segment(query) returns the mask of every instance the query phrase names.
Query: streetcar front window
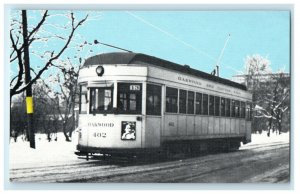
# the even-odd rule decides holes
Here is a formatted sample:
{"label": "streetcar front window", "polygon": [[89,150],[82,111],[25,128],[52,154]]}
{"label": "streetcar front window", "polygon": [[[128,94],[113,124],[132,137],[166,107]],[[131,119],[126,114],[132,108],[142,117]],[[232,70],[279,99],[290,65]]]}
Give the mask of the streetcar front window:
{"label": "streetcar front window", "polygon": [[107,88],[91,88],[90,91],[90,112],[93,114],[100,113],[104,113],[111,112],[113,103],[112,104],[113,98],[113,88],[111,87]]}
{"label": "streetcar front window", "polygon": [[86,114],[87,112],[87,86],[85,85],[81,85],[80,88],[80,100],[79,113],[82,114]]}
{"label": "streetcar front window", "polygon": [[142,90],[142,84],[136,83],[119,83],[118,86],[118,104],[117,102],[118,109],[118,113],[121,114],[141,114]]}

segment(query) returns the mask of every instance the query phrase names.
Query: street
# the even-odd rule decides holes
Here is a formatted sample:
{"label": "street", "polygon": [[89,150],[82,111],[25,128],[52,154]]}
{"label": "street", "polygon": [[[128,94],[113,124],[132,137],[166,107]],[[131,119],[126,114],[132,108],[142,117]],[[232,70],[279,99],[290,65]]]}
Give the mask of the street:
{"label": "street", "polygon": [[289,143],[281,142],[272,142],[272,143],[248,145],[244,146],[238,151],[226,153],[218,153],[194,156],[178,155],[174,155],[167,159],[141,159],[131,160],[120,158],[94,158],[88,161],[82,158],[75,162],[71,162],[63,164],[50,163],[46,166],[10,168],[10,180],[14,182],[100,182],[98,183],[109,182],[138,183],[258,183],[262,182],[273,183],[285,183],[290,181],[289,163],[290,161]]}

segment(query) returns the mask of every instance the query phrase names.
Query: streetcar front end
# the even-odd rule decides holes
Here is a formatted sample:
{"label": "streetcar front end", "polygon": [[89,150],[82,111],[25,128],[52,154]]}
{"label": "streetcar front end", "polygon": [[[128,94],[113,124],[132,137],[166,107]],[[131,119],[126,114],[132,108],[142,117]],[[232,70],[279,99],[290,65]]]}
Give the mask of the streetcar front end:
{"label": "streetcar front end", "polygon": [[[80,100],[78,126],[78,130],[79,136],[77,148],[79,152],[84,154],[93,153],[109,154],[116,153],[124,153],[132,151],[137,151],[143,148],[142,141],[143,125],[144,117],[142,113],[142,103],[143,83],[145,83],[147,71],[147,67],[127,66],[123,64],[119,65],[98,65],[88,66],[82,69],[79,74]],[[135,75],[133,80],[132,75]]]}

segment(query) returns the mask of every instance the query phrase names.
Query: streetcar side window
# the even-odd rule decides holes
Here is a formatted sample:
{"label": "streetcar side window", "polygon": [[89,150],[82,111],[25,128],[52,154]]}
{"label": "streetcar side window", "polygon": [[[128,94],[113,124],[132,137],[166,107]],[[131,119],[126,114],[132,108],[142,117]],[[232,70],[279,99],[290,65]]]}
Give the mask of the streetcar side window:
{"label": "streetcar side window", "polygon": [[200,93],[196,93],[196,114],[201,114],[202,108],[202,94]]}
{"label": "streetcar side window", "polygon": [[221,108],[220,106],[221,110],[221,116],[223,116],[224,118],[225,114],[225,98],[221,98]]}
{"label": "streetcar side window", "polygon": [[104,113],[112,111],[113,92],[113,88],[111,87],[107,87],[105,88],[91,88],[90,91],[90,113],[94,114],[99,113]]}
{"label": "streetcar side window", "polygon": [[80,103],[79,108],[79,114],[86,114],[87,112],[87,86],[85,85],[80,85],[80,97],[79,102],[80,100],[79,105]]}
{"label": "streetcar side window", "polygon": [[188,93],[188,114],[194,114],[194,105],[195,93],[190,91]]}
{"label": "streetcar side window", "polygon": [[187,91],[185,90],[180,90],[179,97],[179,113],[183,113],[185,114],[187,113],[186,109],[187,105],[186,107],[187,103]]}
{"label": "streetcar side window", "polygon": [[173,113],[177,113],[178,111],[178,102],[177,104],[178,98],[178,89],[167,87],[166,88],[166,112]]}
{"label": "streetcar side window", "polygon": [[203,110],[202,114],[204,115],[208,115],[208,95],[207,94],[203,94]]}
{"label": "streetcar side window", "polygon": [[252,120],[253,114],[253,107],[251,106],[253,106],[251,102],[250,104],[250,120]]}
{"label": "streetcar side window", "polygon": [[235,115],[235,100],[231,100],[231,117],[235,117],[236,113]]}
{"label": "streetcar side window", "polygon": [[212,115],[213,117],[214,113],[214,106],[215,108],[214,100],[214,96],[210,95],[209,98],[209,115]]}
{"label": "streetcar side window", "polygon": [[225,109],[226,115],[226,117],[230,117],[231,115],[230,116],[231,104],[231,100],[226,98],[225,103],[225,107],[226,111]]}
{"label": "streetcar side window", "polygon": [[240,101],[236,101],[235,104],[235,115],[236,113],[235,117],[238,118],[240,117]]}
{"label": "streetcar side window", "polygon": [[245,106],[245,102],[241,102],[241,111],[240,109],[241,113],[241,118],[245,118],[245,110],[246,112]]}
{"label": "streetcar side window", "polygon": [[147,93],[146,110],[146,114],[149,115],[161,115],[161,86],[154,85],[150,84],[147,84]]}
{"label": "streetcar side window", "polygon": [[250,120],[250,105],[247,101],[246,106],[246,115],[245,116],[247,120]]}
{"label": "streetcar side window", "polygon": [[141,114],[142,94],[142,84],[136,83],[118,83],[118,101],[117,105],[118,109],[118,113],[123,114]]}
{"label": "streetcar side window", "polygon": [[215,116],[220,116],[220,97],[216,96],[215,97]]}

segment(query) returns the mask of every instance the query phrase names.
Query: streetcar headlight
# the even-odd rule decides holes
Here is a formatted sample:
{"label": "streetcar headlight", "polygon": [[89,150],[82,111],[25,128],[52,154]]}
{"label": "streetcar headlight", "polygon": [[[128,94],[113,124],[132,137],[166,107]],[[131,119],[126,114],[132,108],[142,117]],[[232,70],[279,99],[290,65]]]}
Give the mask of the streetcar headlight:
{"label": "streetcar headlight", "polygon": [[96,72],[98,76],[102,76],[104,74],[104,70],[103,66],[99,66],[96,68]]}

